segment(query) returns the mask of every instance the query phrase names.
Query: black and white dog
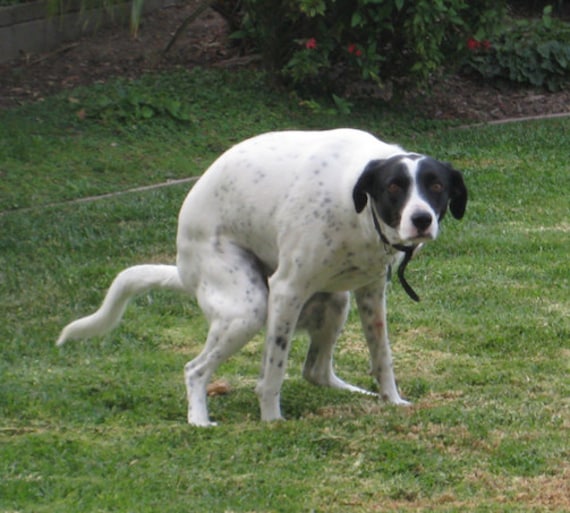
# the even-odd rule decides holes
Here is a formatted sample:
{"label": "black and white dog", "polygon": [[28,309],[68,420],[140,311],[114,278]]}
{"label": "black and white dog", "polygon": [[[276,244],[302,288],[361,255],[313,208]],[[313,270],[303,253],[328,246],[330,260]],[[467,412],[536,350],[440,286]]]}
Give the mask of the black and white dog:
{"label": "black and white dog", "polygon": [[421,244],[437,238],[440,222],[448,208],[457,220],[463,217],[468,195],[461,173],[444,163],[383,142],[365,132],[350,128],[317,132],[294,131],[269,133],[241,142],[217,159],[188,194],[179,214],[177,265],[141,265],[128,268],[115,278],[99,311],[66,326],[56,343],[103,334],[117,325],[131,297],[152,288],[174,289],[194,295],[210,325],[204,350],[184,367],[189,406],[188,423],[201,426],[212,425],[208,415],[206,387],[218,366],[241,348],[262,328],[267,328],[261,375],[256,390],[260,402],[261,418],[266,421],[281,419],[280,398],[293,331],[306,328],[311,338],[302,376],[312,383],[365,393],[370,393],[340,380],[333,371],[333,347],[347,317],[350,290],[354,292],[370,355],[371,373],[378,381],[381,399],[394,404],[407,404],[397,392],[387,331],[385,289],[391,267],[401,261],[399,276],[410,296],[417,298],[403,277],[403,270],[413,251]]}

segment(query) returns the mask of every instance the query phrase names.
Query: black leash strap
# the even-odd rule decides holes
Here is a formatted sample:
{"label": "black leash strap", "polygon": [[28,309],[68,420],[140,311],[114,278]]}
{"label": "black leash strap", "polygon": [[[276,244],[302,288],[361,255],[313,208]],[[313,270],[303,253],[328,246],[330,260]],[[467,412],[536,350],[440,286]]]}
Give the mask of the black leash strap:
{"label": "black leash strap", "polygon": [[420,298],[407,281],[404,276],[405,270],[413,255],[413,253],[417,246],[415,245],[409,247],[398,244],[394,244],[390,243],[382,231],[373,206],[371,206],[372,215],[375,228],[379,235],[383,243],[388,245],[399,251],[403,252],[405,256],[398,268],[397,275],[401,284],[405,291],[412,300],[419,302]]}
{"label": "black leash strap", "polygon": [[418,303],[421,300],[417,294],[409,284],[405,278],[404,275],[405,270],[413,255],[414,248],[407,248],[405,252],[404,258],[400,264],[398,268],[397,274],[401,284],[404,289],[410,298]]}

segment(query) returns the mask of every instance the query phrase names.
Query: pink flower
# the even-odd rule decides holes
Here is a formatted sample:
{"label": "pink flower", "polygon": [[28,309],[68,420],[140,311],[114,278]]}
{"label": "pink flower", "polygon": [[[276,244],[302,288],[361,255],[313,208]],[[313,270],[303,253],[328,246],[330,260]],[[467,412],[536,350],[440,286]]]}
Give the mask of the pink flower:
{"label": "pink flower", "polygon": [[492,45],[490,41],[488,40],[484,40],[481,43],[481,47],[482,45],[483,49],[487,50],[491,49]]}
{"label": "pink flower", "polygon": [[358,57],[362,56],[362,52],[355,43],[350,43],[348,46],[348,52],[357,56]]}
{"label": "pink flower", "polygon": [[306,41],[305,46],[308,49],[315,49],[317,46],[317,42],[315,38],[311,38]]}

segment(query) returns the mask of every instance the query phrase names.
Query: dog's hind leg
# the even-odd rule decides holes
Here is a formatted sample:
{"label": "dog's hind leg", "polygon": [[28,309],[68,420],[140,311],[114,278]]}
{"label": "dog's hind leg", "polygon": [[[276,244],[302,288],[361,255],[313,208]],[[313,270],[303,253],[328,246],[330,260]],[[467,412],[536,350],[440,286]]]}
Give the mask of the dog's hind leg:
{"label": "dog's hind leg", "polygon": [[336,341],[346,321],[349,309],[349,293],[326,294],[322,293],[314,295],[304,307],[299,322],[299,327],[307,330],[310,336],[310,345],[304,365],[303,372],[303,377],[313,384],[341,389],[371,395],[376,395],[364,389],[349,384],[336,376],[333,366],[333,352]]}
{"label": "dog's hind leg", "polygon": [[185,381],[188,399],[188,424],[200,426],[216,425],[209,419],[207,405],[207,386],[213,374],[220,365],[241,348],[262,328],[266,320],[267,304],[267,285],[256,261],[243,253],[233,252],[227,247],[221,263],[208,266],[213,272],[202,272],[201,282],[196,293],[197,299],[209,323],[209,330],[206,343],[202,352],[185,366]]}
{"label": "dog's hind leg", "polygon": [[185,366],[185,381],[187,389],[188,405],[188,423],[197,426],[211,426],[217,424],[209,420],[207,405],[207,386],[213,374],[219,366],[248,342],[261,328],[260,323],[252,319],[237,317],[233,319],[218,319],[211,322],[206,344],[202,352]]}

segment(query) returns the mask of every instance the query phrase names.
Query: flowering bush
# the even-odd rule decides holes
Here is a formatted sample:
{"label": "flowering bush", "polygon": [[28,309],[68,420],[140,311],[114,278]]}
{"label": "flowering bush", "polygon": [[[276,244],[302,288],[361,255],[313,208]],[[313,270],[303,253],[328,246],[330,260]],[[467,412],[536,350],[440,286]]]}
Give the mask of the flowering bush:
{"label": "flowering bush", "polygon": [[254,44],[262,54],[265,66],[280,78],[291,82],[299,89],[323,92],[343,93],[347,85],[356,81],[365,81],[380,85],[390,80],[406,77],[417,83],[423,83],[444,64],[455,62],[465,53],[468,34],[476,34],[481,39],[500,21],[504,2],[494,0],[481,0],[475,3],[464,0],[347,0],[293,0],[270,2],[266,0],[242,0],[243,16],[241,29],[235,36]]}
{"label": "flowering bush", "polygon": [[485,41],[480,42],[471,37],[466,44],[470,52],[466,69],[475,71],[487,79],[502,79],[521,84],[545,87],[553,92],[570,86],[570,24],[551,18],[551,7],[546,7],[540,20],[520,20],[513,23],[511,27],[491,42]]}

